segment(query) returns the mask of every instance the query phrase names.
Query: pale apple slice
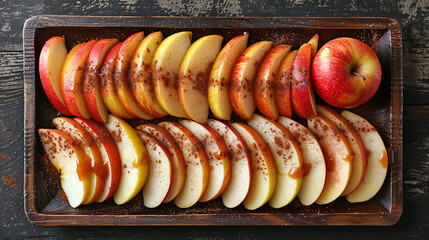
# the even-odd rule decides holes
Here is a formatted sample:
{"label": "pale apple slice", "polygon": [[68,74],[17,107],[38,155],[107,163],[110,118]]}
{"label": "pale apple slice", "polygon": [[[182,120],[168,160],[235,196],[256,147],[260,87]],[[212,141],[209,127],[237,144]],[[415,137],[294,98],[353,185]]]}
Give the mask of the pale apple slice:
{"label": "pale apple slice", "polygon": [[298,51],[299,50],[294,50],[287,55],[280,65],[276,76],[274,93],[275,97],[276,106],[280,115],[286,117],[291,118],[292,114],[291,95],[291,83],[290,81],[294,60]]}
{"label": "pale apple slice", "polygon": [[245,49],[236,61],[234,65],[230,76],[231,86],[229,90],[231,104],[234,111],[237,115],[244,119],[250,119],[256,107],[253,92],[254,79],[255,79],[257,71],[261,62],[265,55],[270,49],[273,43],[269,41],[262,41],[252,45]]}
{"label": "pale apple slice", "polygon": [[91,159],[91,183],[92,181],[90,192],[87,199],[84,202],[84,204],[89,204],[95,202],[99,197],[103,191],[108,170],[106,166],[103,161],[102,156],[91,134],[84,128],[78,123],[72,119],[64,117],[53,118],[53,123],[57,129],[62,131],[69,135],[82,147],[85,152]]}
{"label": "pale apple slice", "polygon": [[233,123],[232,127],[239,133],[246,144],[251,158],[252,174],[252,182],[248,193],[243,203],[246,209],[250,210],[254,210],[262,206],[269,201],[273,194],[276,187],[276,166],[273,157],[267,144],[259,134],[258,132],[248,125],[241,123]]}
{"label": "pale apple slice", "polygon": [[230,75],[235,62],[239,56],[246,48],[249,36],[248,34],[244,34],[246,35],[241,35],[230,40],[222,49],[218,55],[214,63],[210,74],[210,78],[208,86],[208,99],[210,108],[215,117],[219,119],[226,120],[230,120],[232,112],[232,107],[229,98]]}
{"label": "pale apple slice", "polygon": [[46,129],[39,129],[38,131],[47,156],[55,168],[59,170],[61,177],[61,185],[67,197],[68,202],[73,209],[83,204],[86,200],[91,190],[91,161],[90,157],[86,155],[83,149],[79,146],[77,142],[68,135],[60,130]]}
{"label": "pale apple slice", "polygon": [[103,190],[99,197],[98,196],[97,202],[103,202],[111,198],[116,191],[121,177],[121,161],[119,153],[117,147],[106,128],[94,121],[85,119],[75,118],[74,120],[87,130],[92,136],[97,146],[100,151],[102,157],[103,163],[107,168],[105,179],[105,185]]}
{"label": "pale apple slice", "polygon": [[134,129],[125,121],[109,113],[107,121],[104,125],[109,132],[117,146],[121,160],[121,164],[122,170],[119,185],[116,192],[113,197],[116,204],[120,205],[129,201],[137,195],[143,187],[147,178],[149,170],[149,155],[142,141]]}
{"label": "pale apple slice", "polygon": [[315,34],[309,41],[308,43],[311,44],[312,48],[311,58],[314,59],[315,56],[317,52],[318,46],[319,35],[317,34]]}
{"label": "pale apple slice", "polygon": [[209,178],[207,186],[203,194],[198,201],[202,202],[207,202],[216,198],[222,194],[230,182],[231,172],[229,154],[225,143],[220,135],[209,126],[190,120],[183,120],[179,122],[190,130],[195,135],[202,145],[207,155],[210,169],[209,174]]}
{"label": "pale apple slice", "polygon": [[86,43],[82,43],[77,45],[68,53],[63,65],[61,72],[61,89],[64,100],[68,108],[73,115],[82,118],[90,119],[91,116],[85,103],[83,93],[83,75],[85,68],[85,64],[91,50],[98,40],[93,40]]}
{"label": "pale apple slice", "polygon": [[299,49],[295,58],[291,75],[291,96],[293,111],[300,117],[306,119],[317,115],[315,96],[311,83],[311,61],[312,47],[310,43],[305,43]]}
{"label": "pale apple slice", "polygon": [[365,176],[362,182],[356,190],[346,196],[346,200],[353,203],[362,202],[366,201],[375,196],[382,186],[386,178],[388,166],[388,158],[385,146],[382,139],[377,131],[367,120],[360,116],[349,111],[344,110],[341,114],[355,129],[360,136],[367,154],[367,166]]}
{"label": "pale apple slice", "polygon": [[230,156],[231,170],[231,177],[228,185],[222,195],[222,200],[224,205],[229,208],[234,208],[243,202],[249,191],[252,177],[251,161],[246,144],[236,130],[226,123],[213,119],[209,119],[206,124],[214,129],[217,133],[218,132],[224,141]]}
{"label": "pale apple slice", "polygon": [[187,116],[180,103],[178,91],[178,76],[180,67],[183,59],[187,51],[191,44],[192,33],[188,31],[179,32],[169,36],[160,44],[155,53],[151,66],[153,73],[153,82],[155,90],[155,94],[159,104],[169,114],[176,117],[187,117]]}
{"label": "pale apple slice", "polygon": [[254,85],[254,97],[256,106],[262,114],[270,119],[276,120],[279,116],[278,109],[276,105],[274,93],[275,89],[275,83],[276,75],[278,71],[280,64],[286,56],[290,51],[291,47],[290,45],[278,45],[270,50],[265,56],[262,61],[260,65],[259,69],[257,73]]}
{"label": "pale apple slice", "polygon": [[178,90],[180,103],[188,118],[201,123],[206,123],[209,114],[208,93],[208,84],[213,64],[221,48],[223,37],[219,35],[211,35],[200,38],[191,45],[183,59],[179,72]]}
{"label": "pale apple slice", "polygon": [[298,144],[288,130],[280,124],[274,121],[257,114],[254,114],[252,118],[248,121],[248,125],[254,128],[262,137],[269,147],[275,162],[277,174],[277,183],[273,195],[269,201],[270,206],[274,208],[281,208],[293,201],[299,192],[302,184],[302,158],[301,151]]}
{"label": "pale apple slice", "polygon": [[62,37],[54,36],[49,39],[44,45],[40,53],[39,64],[39,73],[41,82],[45,93],[48,99],[54,108],[59,112],[66,115],[72,115],[65,103],[61,90],[61,70],[67,55],[67,50],[65,44],[65,39]]}
{"label": "pale apple slice", "polygon": [[85,69],[83,77],[83,95],[86,106],[92,118],[96,121],[104,124],[107,120],[108,111],[105,105],[101,96],[100,90],[99,75],[100,69],[104,58],[108,50],[112,47],[119,42],[115,37],[111,39],[102,39],[95,44],[89,54],[87,61],[85,65]]}
{"label": "pale apple slice", "polygon": [[314,203],[319,197],[325,184],[326,173],[326,169],[324,155],[318,141],[311,131],[302,125],[289,118],[284,117],[280,117],[278,122],[290,132],[299,144],[301,150],[303,161],[303,179],[301,188],[299,192],[298,197],[302,204],[308,206]]}
{"label": "pale apple slice", "polygon": [[324,187],[320,196],[315,202],[320,205],[331,203],[339,197],[346,187],[350,178],[352,166],[351,162],[352,160],[352,152],[348,141],[344,134],[339,130],[335,124],[323,115],[316,115],[318,116],[307,119],[307,123],[309,128],[318,138],[323,151],[325,155],[326,173],[326,178]]}
{"label": "pale apple slice", "polygon": [[150,167],[148,177],[146,182],[143,188],[143,198],[144,206],[150,208],[154,208],[160,205],[163,201],[170,187],[172,176],[171,158],[168,152],[161,144],[158,140],[147,133],[140,130],[136,130],[139,136],[144,143],[149,155],[150,163]]}
{"label": "pale apple slice", "polygon": [[185,181],[186,173],[184,158],[181,150],[174,139],[164,128],[154,124],[144,124],[136,127],[136,129],[144,131],[148,133],[152,136],[156,138],[168,151],[171,158],[172,166],[172,178],[170,187],[167,194],[162,202],[167,203],[171,201],[179,194],[183,187]]}
{"label": "pale apple slice", "polygon": [[209,165],[207,156],[200,142],[192,132],[184,126],[178,123],[172,122],[161,122],[159,125],[167,130],[175,140],[179,146],[183,154],[186,167],[186,176],[183,188],[173,201],[180,208],[187,208],[193,206],[201,197],[206,189],[209,178]]}
{"label": "pale apple slice", "polygon": [[107,52],[102,64],[100,71],[100,91],[103,101],[110,112],[117,117],[129,119],[134,117],[130,115],[120,101],[115,84],[113,76],[114,74],[118,52],[122,44],[122,41],[114,46]]}
{"label": "pale apple slice", "polygon": [[145,112],[151,116],[158,118],[166,116],[167,114],[162,108],[158,102],[155,95],[151,65],[155,52],[158,47],[161,43],[163,39],[162,33],[158,31],[150,34],[144,38],[135,51],[130,67],[129,81],[131,90],[138,106]]}
{"label": "pale apple slice", "polygon": [[317,108],[318,113],[322,114],[336,124],[337,127],[343,132],[347,139],[350,145],[353,154],[352,159],[352,171],[348,185],[344,191],[340,196],[346,196],[352,192],[360,185],[364,178],[366,170],[366,163],[367,165],[365,148],[359,135],[350,123],[343,117],[338,113],[332,109],[326,106],[318,105]]}

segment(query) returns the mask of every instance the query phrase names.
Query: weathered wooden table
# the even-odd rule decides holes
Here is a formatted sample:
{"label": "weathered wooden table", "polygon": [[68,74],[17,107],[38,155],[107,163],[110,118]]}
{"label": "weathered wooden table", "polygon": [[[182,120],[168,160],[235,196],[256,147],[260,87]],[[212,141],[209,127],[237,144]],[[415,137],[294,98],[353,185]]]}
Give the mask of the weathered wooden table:
{"label": "weathered wooden table", "polygon": [[[379,1],[352,1],[342,0],[329,2],[325,1],[274,1],[266,4],[256,0],[247,1],[231,0],[151,1],[126,0],[116,1],[101,0],[97,1],[72,1],[65,3],[56,0],[46,1],[16,1],[7,0],[0,3],[0,172],[2,179],[0,186],[0,239],[46,238],[142,238],[158,238],[225,239],[242,238],[246,239],[282,237],[287,238],[367,238],[385,238],[402,239],[406,237],[425,238],[429,233],[428,201],[429,171],[429,10],[429,0]],[[28,18],[40,14],[74,14],[78,15],[183,16],[209,16],[214,17],[247,16],[274,17],[279,16],[292,17],[371,16],[396,18],[403,28],[404,74],[403,179],[404,208],[402,217],[396,225],[391,227],[42,227],[31,225],[25,217],[23,203],[23,75],[22,32],[23,23]]]}

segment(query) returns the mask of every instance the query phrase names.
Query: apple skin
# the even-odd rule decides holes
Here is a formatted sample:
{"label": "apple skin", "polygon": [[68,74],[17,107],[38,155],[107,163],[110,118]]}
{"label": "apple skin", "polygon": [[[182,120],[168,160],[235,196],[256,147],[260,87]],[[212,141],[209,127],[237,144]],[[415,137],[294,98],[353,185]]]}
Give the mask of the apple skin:
{"label": "apple skin", "polygon": [[312,64],[312,75],[314,88],[320,98],[330,105],[340,108],[351,108],[359,106],[370,100],[376,92],[380,84],[381,80],[382,72],[380,63],[376,54],[371,47],[359,40],[353,38],[343,37],[334,39],[325,44],[317,53]]}
{"label": "apple skin", "polygon": [[277,108],[280,115],[290,118],[292,116],[291,89],[290,76],[292,71],[294,60],[298,51],[299,50],[295,50],[287,54],[285,58],[281,63],[276,76],[274,94]]}

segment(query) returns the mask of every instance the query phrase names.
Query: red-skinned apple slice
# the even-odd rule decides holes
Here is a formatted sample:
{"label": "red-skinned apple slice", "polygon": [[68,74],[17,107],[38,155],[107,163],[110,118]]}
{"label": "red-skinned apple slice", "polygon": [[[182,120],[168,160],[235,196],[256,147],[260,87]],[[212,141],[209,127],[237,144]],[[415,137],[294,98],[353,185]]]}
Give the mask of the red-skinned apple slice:
{"label": "red-skinned apple slice", "polygon": [[67,55],[67,50],[65,44],[65,38],[56,36],[49,39],[44,45],[41,51],[39,61],[39,73],[41,82],[46,95],[48,99],[55,109],[61,113],[67,115],[72,115],[72,114],[67,107],[63,98],[61,90],[61,73],[62,67]]}
{"label": "red-skinned apple slice", "polygon": [[203,194],[199,200],[201,202],[211,201],[221,195],[228,185],[230,181],[231,173],[230,161],[227,148],[221,136],[213,129],[207,125],[189,120],[183,120],[179,122],[190,130],[195,135],[202,145],[207,155],[210,169],[209,176],[209,180],[206,188]]}
{"label": "red-skinned apple slice", "polygon": [[366,201],[375,196],[382,186],[386,177],[388,166],[388,159],[386,149],[382,139],[375,128],[365,119],[351,112],[344,110],[341,114],[356,130],[360,136],[367,153],[367,166],[365,176],[361,184],[353,192],[346,196],[346,200],[353,203]]}
{"label": "red-skinned apple slice", "polygon": [[254,85],[254,97],[256,106],[263,115],[271,119],[276,120],[279,116],[278,109],[276,105],[274,93],[274,85],[276,77],[280,64],[289,52],[290,52],[291,46],[289,45],[278,45],[270,50],[265,56],[261,63],[258,71],[256,77]]}
{"label": "red-skinned apple slice", "polygon": [[100,69],[104,58],[108,50],[112,47],[119,42],[115,37],[111,39],[102,39],[95,44],[89,54],[87,61],[85,65],[85,71],[83,77],[83,94],[85,103],[92,118],[96,121],[104,124],[107,120],[108,111],[104,103],[100,93],[99,74]]}
{"label": "red-skinned apple slice", "polygon": [[83,93],[83,75],[85,68],[85,64],[91,50],[98,40],[93,40],[86,43],[82,43],[75,46],[68,54],[64,62],[61,72],[61,89],[64,100],[68,108],[73,115],[82,118],[90,119],[91,116],[85,103]]}
{"label": "red-skinned apple slice", "polygon": [[234,65],[230,76],[231,86],[229,90],[231,104],[234,111],[237,115],[244,119],[250,119],[256,107],[253,92],[254,79],[255,79],[257,71],[261,62],[265,55],[270,49],[273,43],[269,41],[262,41],[252,45],[245,49],[236,61]]}
{"label": "red-skinned apple slice", "polygon": [[311,131],[302,125],[289,118],[284,117],[280,117],[277,123],[279,123],[289,130],[298,143],[300,147],[303,159],[303,179],[301,188],[299,192],[298,197],[302,204],[308,206],[314,203],[319,197],[324,187],[326,175],[326,169],[323,151],[322,150],[316,138]]}
{"label": "red-skinned apple slice", "polygon": [[107,166],[107,175],[105,181],[105,185],[103,190],[101,194],[97,200],[97,202],[103,202],[111,198],[116,191],[117,187],[118,187],[121,175],[121,161],[119,153],[116,145],[110,135],[108,131],[103,126],[98,123],[94,121],[85,119],[75,118],[74,120],[87,130],[92,136],[100,151],[103,161],[103,165]]}
{"label": "red-skinned apple slice", "polygon": [[330,203],[339,197],[346,187],[349,181],[352,167],[351,163],[352,159],[352,152],[348,141],[344,134],[341,132],[335,124],[323,115],[316,115],[318,116],[307,119],[308,127],[318,138],[323,151],[325,155],[326,173],[326,178],[324,187],[320,196],[316,201],[316,203],[321,205]]}
{"label": "red-skinned apple slice", "polygon": [[61,177],[61,185],[67,197],[69,203],[71,207],[75,208],[84,203],[91,191],[91,171],[92,173],[91,160],[89,157],[73,138],[62,131],[50,129],[39,129],[38,131],[43,145],[49,159],[54,166],[56,168],[60,171]]}
{"label": "red-skinned apple slice", "polygon": [[300,117],[306,119],[311,117],[316,116],[317,112],[314,92],[313,91],[311,81],[311,59],[312,47],[310,43],[305,43],[299,49],[295,58],[291,75],[291,96],[293,111]]}
{"label": "red-skinned apple slice", "polygon": [[136,129],[144,131],[148,133],[152,136],[156,138],[168,151],[170,155],[172,163],[172,178],[170,188],[166,196],[163,201],[165,204],[171,201],[179,194],[183,187],[185,181],[186,173],[184,158],[181,150],[174,139],[163,127],[153,124],[144,124],[136,127]]}
{"label": "red-skinned apple slice", "polygon": [[256,130],[245,124],[241,123],[233,123],[232,127],[239,133],[246,144],[251,158],[252,174],[252,182],[248,193],[243,203],[246,209],[250,210],[254,210],[262,206],[269,201],[274,192],[276,185],[276,166],[273,157],[267,144]]}
{"label": "red-skinned apple slice", "polygon": [[173,201],[180,208],[188,208],[195,204],[203,194],[207,186],[209,179],[209,165],[207,156],[200,142],[192,132],[184,126],[178,123],[172,122],[161,122],[159,125],[167,130],[175,140],[179,146],[183,154],[186,167],[186,176],[183,188]]}
{"label": "red-skinned apple slice", "polygon": [[317,34],[315,34],[309,41],[308,43],[310,43],[312,47],[312,55],[311,53],[312,60],[314,58],[317,52],[318,45],[319,35]]}
{"label": "red-skinned apple slice", "polygon": [[238,58],[240,54],[244,51],[247,45],[249,34],[244,34],[246,35],[241,35],[230,40],[223,48],[218,55],[213,65],[212,72],[211,70],[208,91],[208,95],[209,105],[212,112],[216,118],[224,120],[230,120],[232,112],[232,107],[229,98],[230,75],[235,62]]}
{"label": "red-skinned apple slice", "polygon": [[291,93],[291,74],[295,57],[298,51],[299,50],[294,50],[287,55],[280,65],[276,77],[275,88],[274,92],[276,104],[279,114],[286,117],[290,118],[292,116]]}
{"label": "red-skinned apple slice", "polygon": [[234,208],[243,202],[249,191],[251,182],[251,163],[246,144],[236,130],[229,125],[220,121],[212,119],[209,119],[206,124],[220,134],[224,141],[230,156],[231,170],[231,177],[228,185],[222,195],[222,200],[224,205],[229,208]]}

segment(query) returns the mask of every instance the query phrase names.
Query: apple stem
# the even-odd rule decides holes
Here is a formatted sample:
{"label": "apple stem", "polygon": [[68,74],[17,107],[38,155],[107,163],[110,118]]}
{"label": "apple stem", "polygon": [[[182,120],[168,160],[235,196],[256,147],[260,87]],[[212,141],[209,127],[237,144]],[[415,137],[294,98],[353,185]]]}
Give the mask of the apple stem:
{"label": "apple stem", "polygon": [[366,79],[364,76],[358,73],[353,71],[352,74],[353,75],[360,77],[364,82]]}

